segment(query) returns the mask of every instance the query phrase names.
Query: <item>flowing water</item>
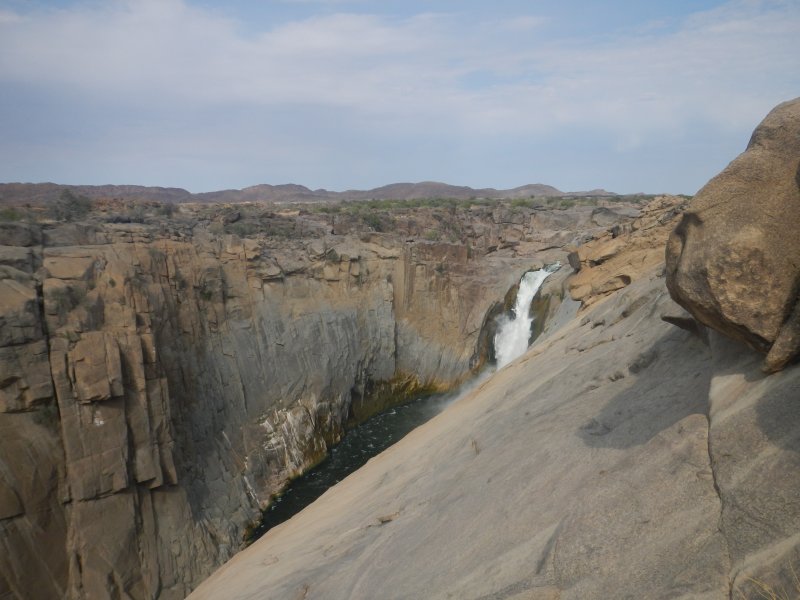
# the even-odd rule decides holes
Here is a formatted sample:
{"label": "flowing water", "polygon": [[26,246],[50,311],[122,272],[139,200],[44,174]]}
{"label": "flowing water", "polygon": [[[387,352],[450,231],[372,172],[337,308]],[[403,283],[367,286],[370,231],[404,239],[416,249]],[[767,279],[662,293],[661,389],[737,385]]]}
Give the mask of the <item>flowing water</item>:
{"label": "flowing water", "polygon": [[533,318],[530,314],[530,309],[533,299],[545,280],[552,272],[552,268],[526,272],[521,278],[512,317],[502,317],[500,321],[494,340],[497,368],[500,369],[525,353],[529,345]]}
{"label": "flowing water", "polygon": [[[485,376],[476,379],[466,388],[462,388],[459,393],[443,394],[419,398],[407,404],[395,407],[368,420],[347,433],[341,443],[331,449],[327,458],[317,466],[289,484],[284,493],[273,501],[263,512],[261,521],[251,534],[250,541],[257,539],[273,527],[287,520],[310,504],[331,487],[362,466],[369,460],[436,415],[459,396],[482,381]],[[501,368],[525,352],[528,347],[533,319],[529,314],[532,300],[544,281],[554,268],[527,272],[521,279],[512,318],[503,317],[494,340],[497,363],[497,368]]]}
{"label": "flowing water", "polygon": [[331,450],[328,457],[316,467],[292,482],[283,494],[277,498],[262,514],[262,520],[252,534],[251,541],[257,539],[273,527],[285,521],[318,498],[329,488],[363,465],[371,458],[395,443],[411,431],[439,413],[456,398],[454,394],[441,394],[417,399],[407,404],[395,407],[368,420],[347,433],[343,440]]}

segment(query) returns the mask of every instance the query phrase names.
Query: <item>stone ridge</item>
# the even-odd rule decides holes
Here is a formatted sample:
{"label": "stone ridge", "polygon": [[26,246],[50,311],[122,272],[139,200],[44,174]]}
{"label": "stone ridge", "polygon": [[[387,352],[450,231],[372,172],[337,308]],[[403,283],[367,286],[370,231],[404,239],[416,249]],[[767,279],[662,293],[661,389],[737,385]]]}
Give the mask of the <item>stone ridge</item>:
{"label": "stone ridge", "polygon": [[[535,261],[565,260],[564,246],[607,231],[609,223],[595,224],[591,205],[553,211],[503,205],[453,210],[424,209],[393,217],[393,233],[371,232],[362,217],[301,212],[254,212],[230,207],[183,208],[173,217],[156,214],[162,207],[150,206],[122,220],[124,204],[98,205],[85,220],[68,223],[18,221],[0,223],[0,538],[0,596],[15,598],[181,598],[241,547],[244,529],[287,481],[318,461],[343,432],[354,397],[361,403],[372,382],[415,379],[422,385],[448,388],[482,362],[476,348],[487,312]],[[447,241],[428,241],[429,231],[439,231]]]}

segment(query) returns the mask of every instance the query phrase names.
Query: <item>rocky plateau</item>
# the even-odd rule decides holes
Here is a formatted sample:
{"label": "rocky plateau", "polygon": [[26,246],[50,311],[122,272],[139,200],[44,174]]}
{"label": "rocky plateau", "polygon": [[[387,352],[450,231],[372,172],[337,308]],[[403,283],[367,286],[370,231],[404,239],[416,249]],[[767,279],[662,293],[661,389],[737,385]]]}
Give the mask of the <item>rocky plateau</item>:
{"label": "rocky plateau", "polygon": [[[800,98],[777,106],[758,127],[744,153],[693,198],[663,196],[635,203],[619,198],[413,201],[403,205],[370,201],[313,205],[211,204],[81,197],[69,189],[48,205],[15,206],[0,226],[0,598],[387,599],[554,600],[608,598],[750,599],[800,597],[800,397],[799,334],[800,106]],[[332,488],[304,510],[244,549],[245,530],[288,481],[318,462],[351,424],[412,393],[454,388],[491,364],[494,320],[509,307],[523,272],[560,262],[533,303],[538,337],[525,355],[490,376],[434,418]]]}
{"label": "rocky plateau", "polygon": [[322,496],[319,500],[239,554],[198,587],[190,598],[358,599],[387,598],[556,600],[596,598],[785,599],[800,597],[800,368],[797,364],[797,220],[800,208],[800,103],[799,99],[777,106],[756,130],[747,150],[685,206],[669,198],[654,201],[631,223],[616,225],[573,250],[568,259],[575,274],[560,272],[549,281],[550,289],[566,289],[570,293],[546,319],[543,333],[525,355],[501,370]]}
{"label": "rocky plateau", "polygon": [[288,481],[320,461],[349,425],[410,393],[454,387],[490,360],[493,316],[502,312],[504,298],[525,270],[565,258],[572,247],[607,230],[610,222],[627,223],[640,211],[627,203],[550,208],[505,202],[464,203],[381,211],[352,205],[345,210],[274,209],[264,205],[182,205],[179,209],[155,202],[133,203],[112,198],[91,203],[67,190],[54,207],[56,220],[46,207],[17,206],[0,224],[0,569],[0,598],[182,598],[242,547],[247,529]]}

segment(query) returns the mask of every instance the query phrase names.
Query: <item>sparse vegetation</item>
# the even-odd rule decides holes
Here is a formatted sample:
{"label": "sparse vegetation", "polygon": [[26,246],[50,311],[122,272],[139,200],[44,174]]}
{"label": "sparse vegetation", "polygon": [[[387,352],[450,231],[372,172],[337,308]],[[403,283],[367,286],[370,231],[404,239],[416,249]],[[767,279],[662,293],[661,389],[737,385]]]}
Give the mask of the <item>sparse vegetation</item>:
{"label": "sparse vegetation", "polygon": [[88,215],[92,208],[92,201],[86,196],[74,194],[71,190],[65,188],[62,191],[59,198],[52,206],[50,210],[50,217],[56,220],[68,222],[84,218]]}
{"label": "sparse vegetation", "polygon": [[0,221],[19,221],[23,219],[25,215],[19,210],[13,207],[7,207],[0,209]]}
{"label": "sparse vegetation", "polygon": [[57,314],[64,315],[78,306],[85,297],[86,292],[82,287],[76,286],[68,287],[52,288],[48,291],[46,299],[50,301],[56,308]]}
{"label": "sparse vegetation", "polygon": [[47,428],[54,429],[57,427],[59,419],[59,410],[55,398],[45,404],[38,406],[36,410],[34,410],[32,416],[34,423]]}
{"label": "sparse vegetation", "polygon": [[156,215],[161,216],[168,217],[172,217],[176,210],[176,206],[171,203],[163,203],[158,206],[155,211]]}
{"label": "sparse vegetation", "polygon": [[363,214],[362,213],[361,218],[365,224],[377,232],[382,232],[386,230],[386,226],[384,222],[380,215],[375,212],[367,212]]}
{"label": "sparse vegetation", "polygon": [[789,566],[791,582],[788,590],[782,586],[778,589],[760,580],[748,577],[745,584],[742,589],[737,590],[736,600],[797,600],[800,596],[800,578],[792,565]]}
{"label": "sparse vegetation", "polygon": [[225,224],[223,229],[227,233],[236,235],[240,237],[246,237],[254,235],[263,230],[258,223],[252,221],[246,220],[244,221],[238,221],[231,223]]}

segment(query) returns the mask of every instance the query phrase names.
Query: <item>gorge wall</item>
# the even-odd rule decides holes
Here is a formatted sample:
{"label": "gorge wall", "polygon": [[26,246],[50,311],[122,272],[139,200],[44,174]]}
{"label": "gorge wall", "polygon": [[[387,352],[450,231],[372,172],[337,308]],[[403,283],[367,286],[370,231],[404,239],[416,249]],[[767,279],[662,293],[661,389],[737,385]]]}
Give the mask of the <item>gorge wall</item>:
{"label": "gorge wall", "polygon": [[[374,389],[448,388],[459,382],[487,358],[479,342],[488,315],[525,270],[547,260],[565,259],[568,246],[606,232],[611,222],[627,222],[635,208],[543,210],[505,205],[390,215],[391,233],[382,233],[349,216],[231,207],[185,207],[173,217],[148,213],[137,222],[119,222],[120,204],[111,201],[75,223],[56,223],[32,214],[26,220],[0,223],[0,545],[0,598],[181,598],[241,547],[245,528],[287,481],[319,461],[344,432],[348,419],[369,413]],[[429,232],[450,231],[447,241],[433,241]]]}
{"label": "gorge wall", "polygon": [[340,599],[405,598],[503,600],[576,600],[590,598],[665,598],[689,600],[790,599],[800,596],[800,435],[796,227],[800,202],[800,102],[800,98],[775,108],[755,131],[748,149],[687,204],[668,198],[649,204],[637,219],[586,242],[569,255],[574,274],[556,273],[572,297],[560,304],[531,349],[333,488],[313,504],[233,558],[194,591],[190,598]]}

